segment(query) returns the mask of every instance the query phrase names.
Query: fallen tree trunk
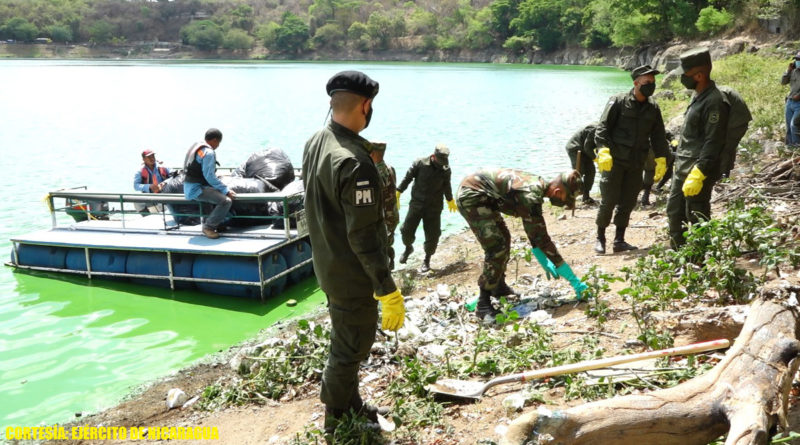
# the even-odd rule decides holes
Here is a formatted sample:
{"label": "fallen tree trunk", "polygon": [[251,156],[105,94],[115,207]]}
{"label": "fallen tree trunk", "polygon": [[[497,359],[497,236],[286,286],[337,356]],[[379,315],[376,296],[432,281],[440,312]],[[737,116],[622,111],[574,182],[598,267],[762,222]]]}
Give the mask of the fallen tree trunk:
{"label": "fallen tree trunk", "polygon": [[758,300],[752,307],[741,333],[723,360],[707,373],[675,387],[638,395],[632,395],[590,403],[558,412],[543,410],[525,414],[513,422],[502,441],[502,445],[536,444],[541,445],[634,445],[647,444],[670,445],[704,445],[727,433],[726,445],[767,444],[777,425],[786,426],[788,395],[799,361],[795,359],[800,351],[797,309],[771,302]]}

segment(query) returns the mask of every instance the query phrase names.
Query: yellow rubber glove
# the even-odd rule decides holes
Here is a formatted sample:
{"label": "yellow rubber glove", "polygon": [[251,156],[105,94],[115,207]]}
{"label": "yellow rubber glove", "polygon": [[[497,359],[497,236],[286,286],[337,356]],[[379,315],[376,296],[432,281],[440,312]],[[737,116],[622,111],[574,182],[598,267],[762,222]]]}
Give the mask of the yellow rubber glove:
{"label": "yellow rubber glove", "polygon": [[673,139],[670,143],[670,144],[673,148],[677,148],[679,144],[678,140],[677,139]]}
{"label": "yellow rubber glove", "polygon": [[597,164],[600,171],[609,171],[612,169],[613,161],[612,157],[610,153],[610,149],[606,147],[602,147],[597,153],[595,160]]}
{"label": "yellow rubber glove", "polygon": [[450,213],[459,211],[458,210],[458,208],[454,200],[450,200],[448,201],[447,202]]}
{"label": "yellow rubber glove", "polygon": [[667,162],[665,157],[659,157],[654,159],[656,164],[654,176],[653,180],[658,181],[662,178],[666,172],[667,168]]}
{"label": "yellow rubber glove", "polygon": [[701,191],[703,186],[703,182],[706,177],[699,169],[695,164],[683,184],[682,189],[684,196],[688,197],[697,195]]}
{"label": "yellow rubber glove", "polygon": [[405,309],[404,308],[404,300],[399,289],[398,289],[391,293],[383,296],[374,296],[374,298],[382,303],[382,329],[386,330],[395,331],[399,330],[404,324]]}
{"label": "yellow rubber glove", "polygon": [[401,193],[400,191],[396,191],[396,195],[397,207],[398,210],[400,207],[400,197]]}

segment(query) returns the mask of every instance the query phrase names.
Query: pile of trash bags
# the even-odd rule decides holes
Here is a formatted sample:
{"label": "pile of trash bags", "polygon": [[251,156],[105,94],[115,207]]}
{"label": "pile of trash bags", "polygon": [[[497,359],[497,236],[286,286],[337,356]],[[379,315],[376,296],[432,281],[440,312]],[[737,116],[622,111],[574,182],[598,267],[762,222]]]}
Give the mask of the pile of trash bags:
{"label": "pile of trash bags", "polygon": [[[219,180],[238,195],[253,193],[274,193],[278,196],[293,196],[288,203],[288,215],[293,215],[303,208],[303,183],[301,179],[296,179],[295,170],[287,154],[279,148],[269,148],[254,153],[238,168],[234,170],[230,176],[220,176]],[[238,226],[247,226],[272,224],[273,228],[284,229],[284,206],[282,202],[258,203],[235,200],[231,212],[238,218],[233,218],[225,225]],[[199,224],[200,204],[168,205],[169,209],[178,223],[189,225]],[[185,175],[181,172],[163,183],[162,193],[183,193]],[[210,212],[211,204],[202,204],[204,216]],[[291,227],[296,227],[296,220],[291,216]]]}

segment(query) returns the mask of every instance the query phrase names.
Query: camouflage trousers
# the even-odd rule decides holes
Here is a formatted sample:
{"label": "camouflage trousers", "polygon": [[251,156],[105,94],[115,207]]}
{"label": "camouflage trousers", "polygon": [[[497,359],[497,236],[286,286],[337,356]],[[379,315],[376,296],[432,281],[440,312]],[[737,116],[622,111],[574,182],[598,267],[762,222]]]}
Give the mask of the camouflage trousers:
{"label": "camouflage trousers", "polygon": [[505,273],[510,254],[510,234],[497,204],[489,197],[475,190],[465,187],[460,187],[457,194],[457,202],[459,211],[468,224],[484,251],[484,261],[482,273],[477,284],[484,289],[491,290],[497,286]]}

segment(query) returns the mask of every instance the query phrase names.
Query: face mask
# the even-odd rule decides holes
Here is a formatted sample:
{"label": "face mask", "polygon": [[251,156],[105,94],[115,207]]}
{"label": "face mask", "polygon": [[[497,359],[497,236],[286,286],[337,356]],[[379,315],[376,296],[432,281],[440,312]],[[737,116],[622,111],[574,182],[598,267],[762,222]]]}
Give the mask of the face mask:
{"label": "face mask", "polygon": [[364,129],[366,129],[368,127],[372,117],[373,109],[372,105],[370,105],[370,109],[367,113],[365,117],[366,122],[365,123]]}
{"label": "face mask", "polygon": [[692,77],[685,74],[682,74],[680,80],[682,85],[688,89],[695,89],[697,85],[697,81]]}
{"label": "face mask", "polygon": [[655,83],[650,83],[648,84],[640,85],[639,90],[642,95],[646,97],[649,97],[654,93],[655,89]]}
{"label": "face mask", "polygon": [[800,60],[795,60],[795,62],[794,63],[796,68],[800,68]]}

